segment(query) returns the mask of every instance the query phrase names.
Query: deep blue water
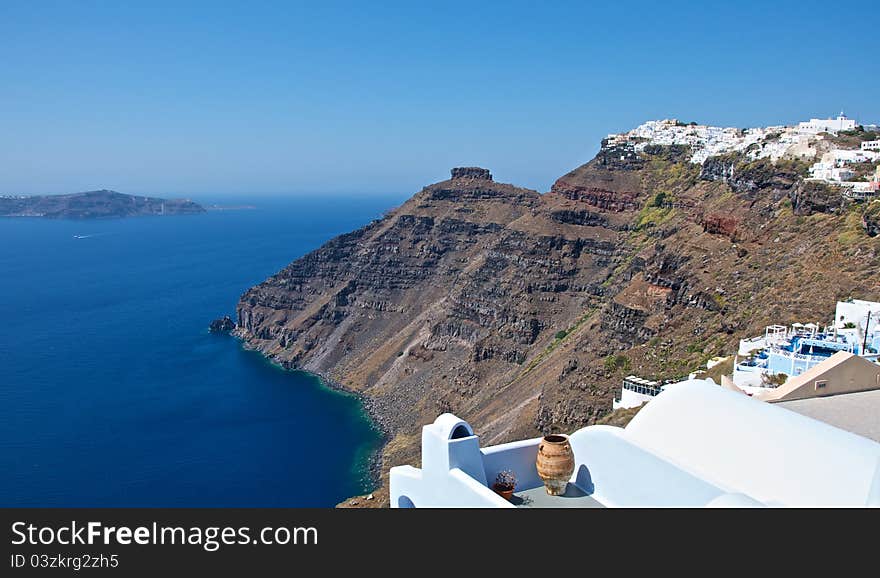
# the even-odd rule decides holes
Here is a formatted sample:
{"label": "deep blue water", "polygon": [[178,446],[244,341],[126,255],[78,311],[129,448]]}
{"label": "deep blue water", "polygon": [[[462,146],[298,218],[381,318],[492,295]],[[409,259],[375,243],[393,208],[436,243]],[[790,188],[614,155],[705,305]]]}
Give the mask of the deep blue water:
{"label": "deep blue water", "polygon": [[326,389],[314,376],[277,369],[256,353],[244,351],[233,337],[209,334],[208,322],[225,313],[232,315],[239,294],[336,234],[358,228],[400,201],[399,196],[398,197],[249,199],[255,210],[213,211],[203,215],[85,221],[54,221],[35,219],[0,219],[0,506],[331,506],[349,496],[370,489],[364,466],[379,440],[355,398]]}

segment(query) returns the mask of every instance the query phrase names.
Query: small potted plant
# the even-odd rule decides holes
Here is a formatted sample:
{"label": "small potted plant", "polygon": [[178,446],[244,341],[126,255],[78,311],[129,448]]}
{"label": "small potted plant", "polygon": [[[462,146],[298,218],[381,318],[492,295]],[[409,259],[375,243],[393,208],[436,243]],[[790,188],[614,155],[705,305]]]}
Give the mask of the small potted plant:
{"label": "small potted plant", "polygon": [[507,500],[511,500],[515,489],[517,480],[515,474],[510,470],[503,470],[497,475],[492,489]]}

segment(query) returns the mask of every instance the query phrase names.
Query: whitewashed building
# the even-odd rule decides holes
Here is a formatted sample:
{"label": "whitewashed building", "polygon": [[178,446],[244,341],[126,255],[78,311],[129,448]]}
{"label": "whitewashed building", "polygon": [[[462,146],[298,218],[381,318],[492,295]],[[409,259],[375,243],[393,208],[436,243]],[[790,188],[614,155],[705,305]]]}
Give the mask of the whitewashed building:
{"label": "whitewashed building", "polygon": [[810,134],[816,134],[824,132],[832,133],[836,133],[841,131],[854,130],[856,126],[856,121],[852,119],[847,118],[842,111],[835,119],[818,119],[814,118],[809,121],[799,122],[798,129],[801,133]]}
{"label": "whitewashed building", "polygon": [[853,169],[846,167],[833,167],[829,172],[830,180],[836,182],[846,182],[855,177],[856,173]]}
{"label": "whitewashed building", "polygon": [[850,166],[867,162],[871,162],[880,158],[880,151],[861,149],[833,149],[823,154],[820,161],[813,164],[809,169],[810,178],[838,184],[847,183],[851,186],[850,179],[854,178],[856,173]]}
{"label": "whitewashed building", "polygon": [[741,339],[732,377],[733,383],[748,394],[758,394],[763,389],[777,387],[769,378],[780,375],[791,377],[803,374],[841,350],[875,362],[880,354],[880,303],[854,299],[837,303],[834,320],[823,328],[815,323],[794,323],[790,326],[772,325],[767,327],[763,336]]}
{"label": "whitewashed building", "polygon": [[[669,386],[635,416],[626,427],[587,426],[569,435],[575,466],[564,495],[548,496],[535,467],[540,437],[483,448],[471,425],[451,414],[444,414],[422,429],[422,467],[398,466],[390,469],[390,495],[392,508],[434,507],[527,508],[550,507],[853,507],[880,506],[880,443],[799,414],[720,387],[710,381],[690,380]],[[518,479],[512,500],[508,501],[490,488],[497,475],[508,469]]]}
{"label": "whitewashed building", "polygon": [[663,390],[664,385],[659,382],[646,379],[631,375],[623,379],[621,389],[620,397],[612,400],[612,409],[617,409],[638,407],[656,397]]}

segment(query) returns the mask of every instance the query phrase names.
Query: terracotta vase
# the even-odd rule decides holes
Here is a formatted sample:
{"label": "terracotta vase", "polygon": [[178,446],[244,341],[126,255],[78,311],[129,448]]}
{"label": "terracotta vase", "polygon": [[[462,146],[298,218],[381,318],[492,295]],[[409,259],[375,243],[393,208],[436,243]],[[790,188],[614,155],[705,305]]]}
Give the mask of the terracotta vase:
{"label": "terracotta vase", "polygon": [[493,484],[493,490],[498,494],[504,498],[509,501],[511,500],[514,492],[514,488],[504,487],[497,484]]}
{"label": "terracotta vase", "polygon": [[538,445],[536,465],[538,474],[543,481],[548,495],[559,495],[564,494],[569,480],[574,472],[574,457],[568,436],[561,434],[552,434],[544,437]]}

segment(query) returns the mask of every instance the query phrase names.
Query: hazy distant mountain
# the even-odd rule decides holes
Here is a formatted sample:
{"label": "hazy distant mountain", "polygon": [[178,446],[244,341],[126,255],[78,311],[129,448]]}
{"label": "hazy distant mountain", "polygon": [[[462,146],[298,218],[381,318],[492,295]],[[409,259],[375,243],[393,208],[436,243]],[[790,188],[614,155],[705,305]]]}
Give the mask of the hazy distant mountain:
{"label": "hazy distant mountain", "polygon": [[0,196],[0,216],[11,217],[33,217],[83,219],[156,215],[160,216],[201,213],[205,211],[204,207],[192,201],[183,199],[167,199],[130,195],[108,190],[99,190],[63,195],[14,196]]}

